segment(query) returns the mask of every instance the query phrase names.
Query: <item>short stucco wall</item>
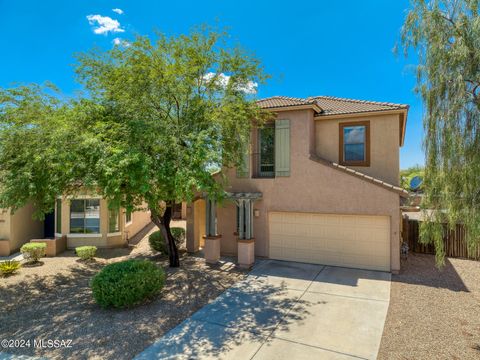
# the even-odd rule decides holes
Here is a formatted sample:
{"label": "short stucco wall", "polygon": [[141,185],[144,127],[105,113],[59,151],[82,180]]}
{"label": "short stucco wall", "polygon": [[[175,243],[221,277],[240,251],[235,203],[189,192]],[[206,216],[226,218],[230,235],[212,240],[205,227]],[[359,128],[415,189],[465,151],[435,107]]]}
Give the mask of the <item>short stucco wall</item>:
{"label": "short stucco wall", "polygon": [[32,204],[29,204],[18,210],[11,216],[10,223],[10,242],[11,252],[17,251],[24,244],[28,242],[32,239],[41,238],[44,236],[44,226],[43,221],[33,219],[34,208]]}
{"label": "short stucco wall", "polygon": [[125,210],[122,211],[123,216],[121,216],[121,221],[123,226],[124,232],[126,232],[125,236],[128,236],[128,240],[129,239],[136,235],[140,231],[151,222],[151,215],[150,211],[146,210],[146,204],[144,204],[145,208],[145,211],[136,211],[131,214],[131,222],[125,223],[126,219],[125,214]]}

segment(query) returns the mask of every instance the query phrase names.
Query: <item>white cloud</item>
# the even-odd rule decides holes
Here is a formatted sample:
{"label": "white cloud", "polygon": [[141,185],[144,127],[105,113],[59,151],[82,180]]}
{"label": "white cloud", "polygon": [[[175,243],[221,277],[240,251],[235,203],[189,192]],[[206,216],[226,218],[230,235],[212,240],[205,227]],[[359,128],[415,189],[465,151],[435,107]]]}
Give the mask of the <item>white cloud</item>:
{"label": "white cloud", "polygon": [[348,128],[347,127],[344,135],[345,137],[345,143],[352,144],[356,144],[363,143],[365,140],[365,128],[363,127],[356,126],[356,127]]}
{"label": "white cloud", "polygon": [[117,46],[121,46],[128,47],[131,45],[130,42],[129,42],[118,37],[112,40],[112,43]]}
{"label": "white cloud", "polygon": [[[210,82],[211,81],[216,77],[217,77],[217,84],[222,87],[226,87],[228,84],[230,80],[231,76],[227,75],[223,73],[218,74],[211,72],[209,72],[203,76],[203,78],[206,82]],[[257,92],[258,83],[251,81],[249,81],[245,84],[239,84],[236,86],[237,90],[242,91],[248,94],[253,94]]]}
{"label": "white cloud", "polygon": [[125,12],[121,9],[119,8],[115,8],[111,10],[116,13],[121,15],[122,14]]}
{"label": "white cloud", "polygon": [[120,23],[118,21],[107,16],[103,16],[96,14],[98,15],[87,15],[87,19],[90,25],[97,26],[93,29],[95,34],[106,34],[110,32],[124,32],[125,30],[120,27]]}

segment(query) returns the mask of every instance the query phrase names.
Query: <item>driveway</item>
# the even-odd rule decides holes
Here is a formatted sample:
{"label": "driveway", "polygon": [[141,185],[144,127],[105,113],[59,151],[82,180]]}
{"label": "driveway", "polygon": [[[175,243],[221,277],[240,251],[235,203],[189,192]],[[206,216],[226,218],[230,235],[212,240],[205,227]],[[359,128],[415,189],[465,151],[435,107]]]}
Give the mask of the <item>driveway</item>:
{"label": "driveway", "polygon": [[270,260],[261,260],[246,279],[238,283],[173,329],[135,358],[138,359],[276,359],[376,359],[379,348],[390,298],[390,273]]}

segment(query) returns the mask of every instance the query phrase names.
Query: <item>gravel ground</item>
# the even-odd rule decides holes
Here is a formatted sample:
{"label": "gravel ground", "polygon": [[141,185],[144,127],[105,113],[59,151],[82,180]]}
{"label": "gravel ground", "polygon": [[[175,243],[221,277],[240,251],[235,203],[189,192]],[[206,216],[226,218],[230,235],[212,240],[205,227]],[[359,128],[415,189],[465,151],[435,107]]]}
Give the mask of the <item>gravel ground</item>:
{"label": "gravel ground", "polygon": [[[228,259],[215,266],[206,265],[203,258],[183,254],[180,268],[170,269],[166,258],[151,253],[146,236],[135,248],[105,250],[99,251],[96,262],[86,263],[79,261],[72,251],[68,251],[55,258],[43,258],[43,266],[22,268],[19,274],[0,280],[0,339],[72,340],[72,348],[46,349],[35,348],[11,349],[0,349],[9,353],[42,356],[53,359],[130,359],[144,349],[169,330],[245,276],[245,272],[237,269]],[[158,297],[147,303],[129,310],[103,310],[93,301],[89,285],[92,276],[108,263],[123,260],[127,258],[150,258],[165,269],[167,274],[166,285]]]}
{"label": "gravel ground", "polygon": [[446,259],[446,266],[440,271],[435,266],[434,257],[430,255],[410,254],[408,258],[402,265],[402,273],[392,276],[391,295],[390,305],[384,330],[378,359],[480,359],[480,262],[460,259]]}

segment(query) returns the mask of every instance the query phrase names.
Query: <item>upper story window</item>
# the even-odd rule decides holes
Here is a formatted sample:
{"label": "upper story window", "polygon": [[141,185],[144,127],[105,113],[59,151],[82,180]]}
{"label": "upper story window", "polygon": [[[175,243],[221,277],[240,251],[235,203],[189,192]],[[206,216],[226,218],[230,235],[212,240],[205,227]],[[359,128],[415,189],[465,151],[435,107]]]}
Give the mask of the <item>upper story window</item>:
{"label": "upper story window", "polygon": [[360,122],[340,123],[339,126],[339,133],[340,137],[339,142],[339,160],[340,164],[350,166],[370,166],[370,123],[367,121]]}
{"label": "upper story window", "polygon": [[258,131],[258,177],[275,177],[275,127],[272,125],[267,125]]}
{"label": "upper story window", "polygon": [[96,234],[100,233],[100,199],[75,199],[70,201],[70,233]]}

